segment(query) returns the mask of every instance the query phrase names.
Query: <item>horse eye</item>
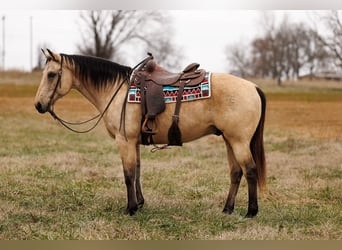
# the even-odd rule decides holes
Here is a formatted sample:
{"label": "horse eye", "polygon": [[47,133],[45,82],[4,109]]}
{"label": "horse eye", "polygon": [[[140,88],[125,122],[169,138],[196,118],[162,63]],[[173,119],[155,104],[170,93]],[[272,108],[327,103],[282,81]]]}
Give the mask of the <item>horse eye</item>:
{"label": "horse eye", "polygon": [[55,79],[56,73],[52,72],[51,72],[49,73],[48,74],[48,78],[52,80],[54,77]]}

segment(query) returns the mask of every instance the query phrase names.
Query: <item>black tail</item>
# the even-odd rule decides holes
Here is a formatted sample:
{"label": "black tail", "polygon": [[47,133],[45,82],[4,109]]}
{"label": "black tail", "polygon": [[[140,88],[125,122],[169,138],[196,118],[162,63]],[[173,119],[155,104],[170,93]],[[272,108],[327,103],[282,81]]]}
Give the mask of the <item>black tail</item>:
{"label": "black tail", "polygon": [[260,190],[264,190],[266,187],[266,164],[264,148],[263,138],[266,109],[266,98],[263,92],[260,88],[256,87],[256,89],[260,97],[261,101],[261,116],[259,122],[259,123],[253,136],[250,145],[250,149],[257,168],[258,178],[258,185],[260,189]]}

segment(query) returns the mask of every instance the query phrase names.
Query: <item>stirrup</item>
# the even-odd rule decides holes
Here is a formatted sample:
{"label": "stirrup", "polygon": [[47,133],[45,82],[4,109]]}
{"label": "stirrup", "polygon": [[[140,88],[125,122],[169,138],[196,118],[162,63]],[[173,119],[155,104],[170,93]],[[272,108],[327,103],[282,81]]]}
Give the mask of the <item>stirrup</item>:
{"label": "stirrup", "polygon": [[156,124],[156,129],[154,130],[148,126],[148,122],[151,121],[152,121],[152,124],[157,122],[154,119],[153,121],[149,119],[150,118],[146,115],[145,119],[141,127],[142,134],[143,133],[150,135],[155,135],[158,131],[158,127]]}

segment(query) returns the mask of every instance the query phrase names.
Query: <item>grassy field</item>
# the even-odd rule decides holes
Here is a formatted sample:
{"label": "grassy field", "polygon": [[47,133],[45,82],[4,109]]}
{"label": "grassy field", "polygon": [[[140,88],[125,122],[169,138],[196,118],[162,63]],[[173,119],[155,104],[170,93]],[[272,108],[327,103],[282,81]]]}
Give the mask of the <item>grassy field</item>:
{"label": "grassy field", "polygon": [[[291,83],[280,88],[268,83],[260,83],[267,93],[268,105],[265,132],[266,155],[268,166],[268,191],[261,196],[259,201],[260,211],[256,219],[243,219],[247,206],[246,180],[242,181],[236,204],[236,212],[230,216],[222,213],[229,186],[228,169],[224,145],[220,137],[210,136],[185,145],[181,148],[174,148],[150,154],[151,147],[142,147],[142,182],[146,203],[143,209],[133,217],[125,216],[126,192],[120,159],[115,143],[107,134],[102,124],[91,133],[80,135],[67,131],[46,115],[38,115],[33,106],[33,100],[40,74],[30,75],[0,75],[0,239],[342,239],[342,86],[342,82],[325,86],[302,83]],[[84,100],[74,93],[57,104],[57,109],[62,116],[72,120],[90,117],[96,111]]]}

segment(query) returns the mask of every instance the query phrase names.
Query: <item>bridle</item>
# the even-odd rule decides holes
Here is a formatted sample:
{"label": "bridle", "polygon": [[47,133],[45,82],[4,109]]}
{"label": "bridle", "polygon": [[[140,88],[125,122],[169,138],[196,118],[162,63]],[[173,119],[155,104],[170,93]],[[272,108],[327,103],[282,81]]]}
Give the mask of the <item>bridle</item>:
{"label": "bridle", "polygon": [[[125,82],[131,82],[134,71],[138,68],[138,70],[145,66],[146,62],[153,58],[152,54],[148,53],[148,57],[147,57],[130,70],[129,74],[126,75],[122,80],[119,85],[116,89],[108,103],[102,113],[99,114],[87,120],[79,122],[69,122],[64,120],[58,116],[51,108],[51,104],[54,97],[56,93],[58,86],[61,86],[62,71],[63,63],[63,55],[61,58],[60,68],[58,72],[58,78],[52,94],[51,94],[49,103],[48,107],[49,107],[48,111],[53,118],[66,128],[76,133],[85,133],[89,132],[95,128],[96,128],[100,121],[103,117],[121,88]],[[119,129],[120,131],[123,125],[125,138],[126,138],[125,123],[125,116],[126,102],[128,94],[128,88],[125,98],[122,109],[121,116],[120,127]],[[83,130],[77,130],[69,126],[73,126],[82,125],[90,122],[96,119],[98,120],[90,128]]]}
{"label": "bridle", "polygon": [[58,87],[61,87],[61,83],[62,71],[63,57],[61,57],[60,69],[59,70],[57,74],[58,78],[55,86],[51,95],[49,99],[48,108],[50,110],[48,110],[50,113],[51,104],[56,92]]}

